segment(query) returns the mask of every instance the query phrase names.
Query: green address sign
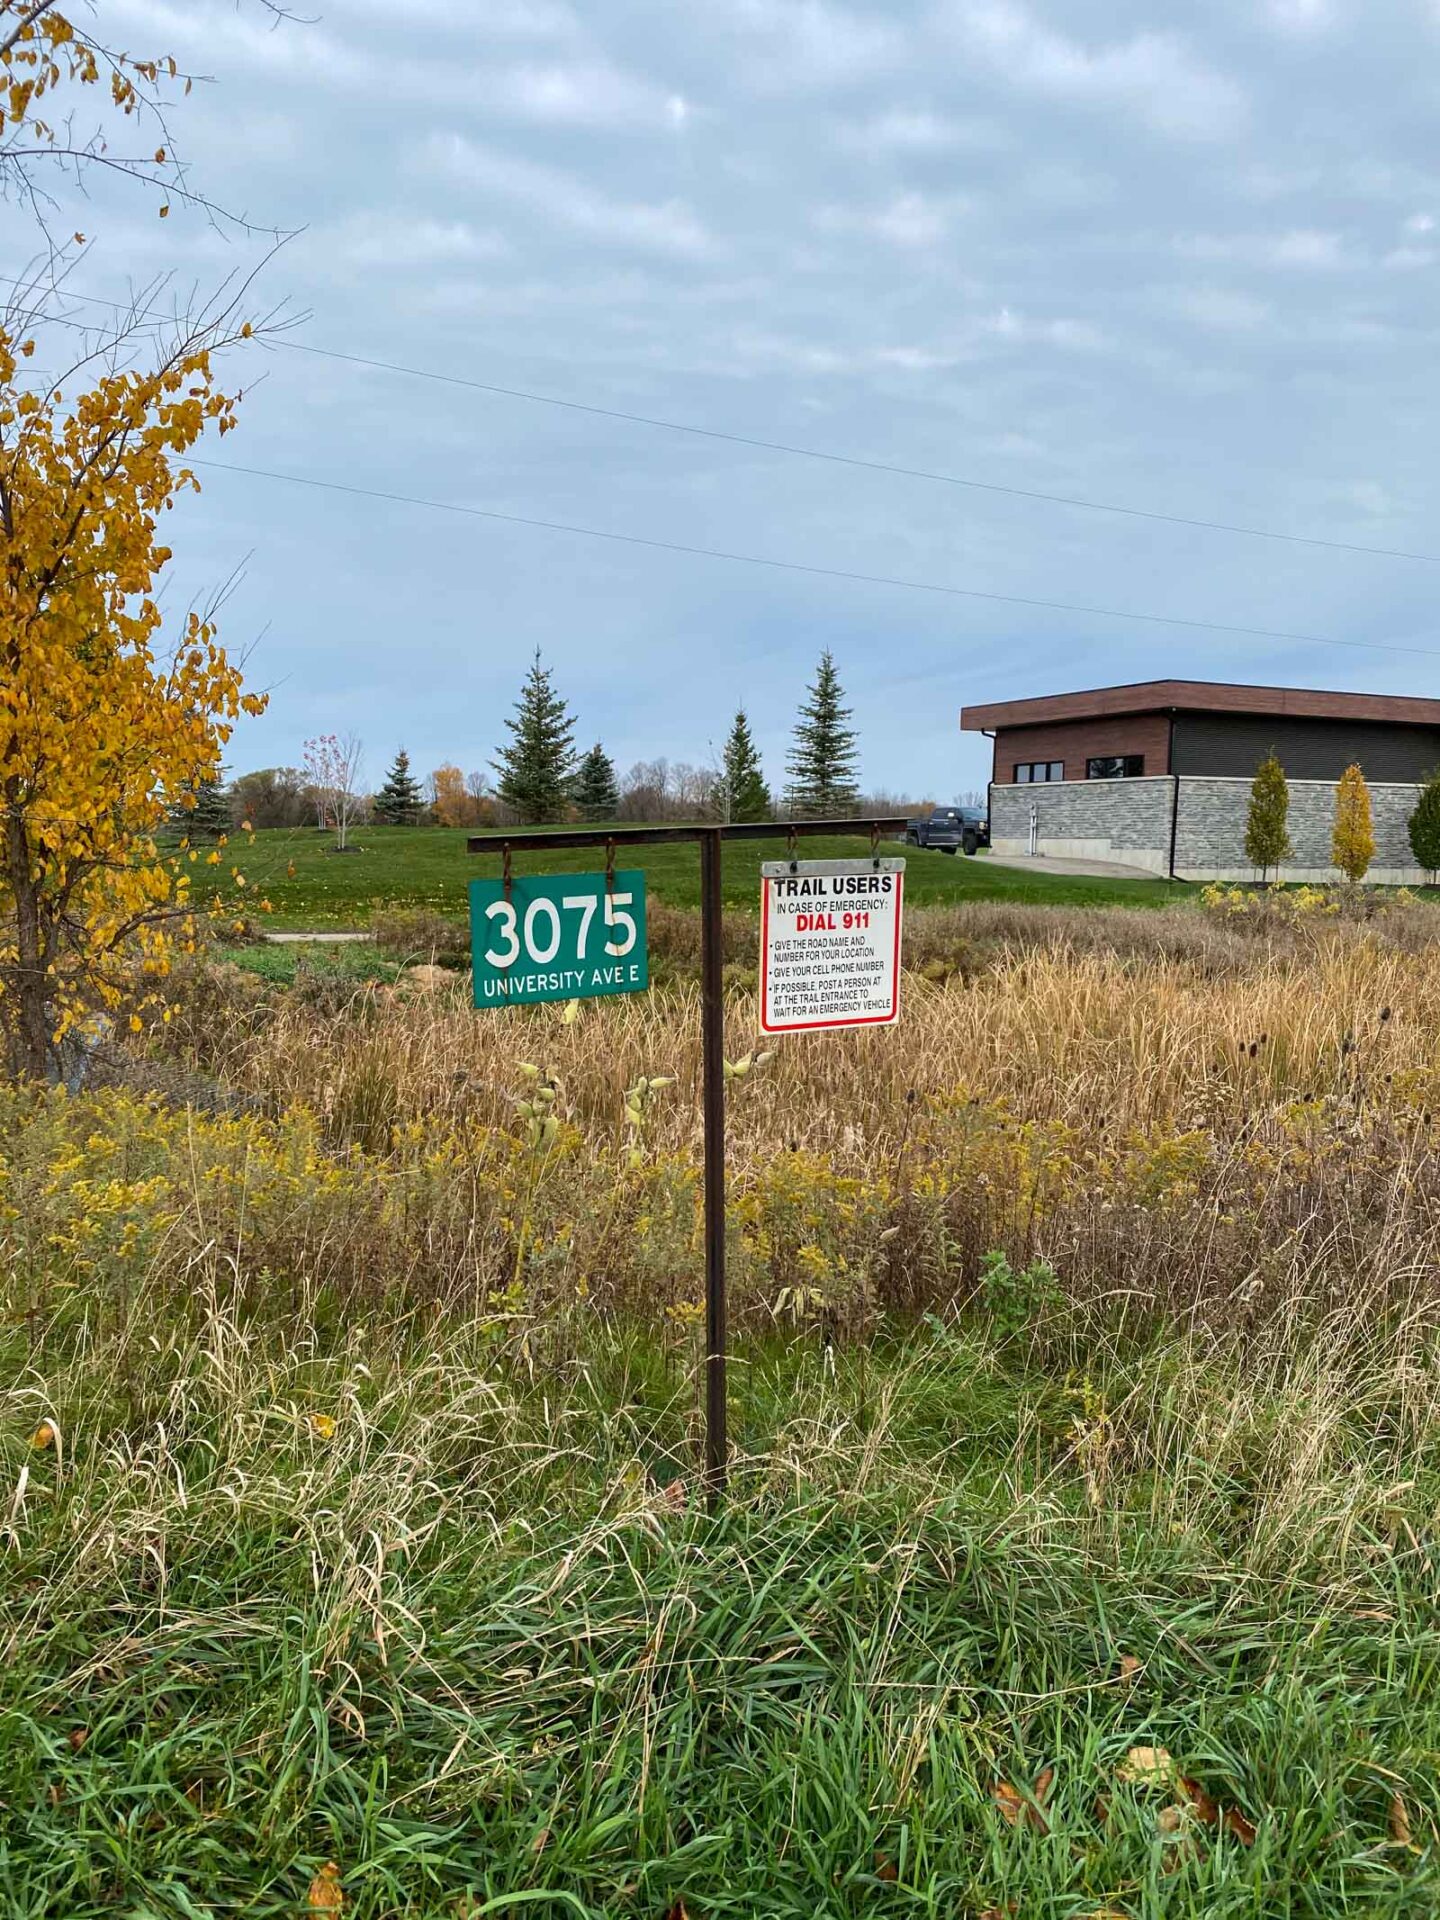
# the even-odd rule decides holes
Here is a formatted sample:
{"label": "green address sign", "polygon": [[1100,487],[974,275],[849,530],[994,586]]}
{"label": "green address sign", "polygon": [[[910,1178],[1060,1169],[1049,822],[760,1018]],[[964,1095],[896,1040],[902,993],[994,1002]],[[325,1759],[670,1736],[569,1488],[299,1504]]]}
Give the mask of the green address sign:
{"label": "green address sign", "polygon": [[473,880],[469,886],[475,1007],[479,1008],[558,1001],[645,991],[649,985],[644,871],[513,877],[507,894],[503,880]]}

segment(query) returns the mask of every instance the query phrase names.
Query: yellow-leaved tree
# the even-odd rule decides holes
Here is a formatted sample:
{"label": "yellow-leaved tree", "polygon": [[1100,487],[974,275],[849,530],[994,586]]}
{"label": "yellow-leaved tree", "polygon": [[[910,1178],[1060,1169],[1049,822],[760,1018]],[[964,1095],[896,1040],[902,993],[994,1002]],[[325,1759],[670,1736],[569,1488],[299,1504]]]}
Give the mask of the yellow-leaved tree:
{"label": "yellow-leaved tree", "polygon": [[223,321],[190,331],[142,371],[118,364],[113,351],[56,382],[27,378],[32,342],[0,323],[0,980],[0,1025],[13,1071],[39,1076],[51,1069],[61,1037],[92,1010],[144,1005],[176,946],[193,940],[192,904],[209,905],[243,878],[227,868],[222,849],[162,855],[154,838],[168,811],[216,773],[235,718],[264,708],[217,643],[211,617],[192,611],[168,648],[161,647],[157,580],[171,553],[158,537],[159,520],[196,481],[182,461],[206,428],[230,429],[236,402],[215,384],[210,355],[251,329]]}
{"label": "yellow-leaved tree", "polygon": [[1332,861],[1352,885],[1358,883],[1368,870],[1376,850],[1371,799],[1359,763],[1352,763],[1345,770],[1336,788],[1332,843]]}
{"label": "yellow-leaved tree", "polygon": [[[113,36],[126,32],[128,10],[110,0],[77,0],[77,4],[51,4],[51,0],[0,0],[0,189],[26,203],[45,227],[48,213],[59,210],[53,195],[39,183],[44,176],[78,178],[87,167],[100,167],[154,190],[162,216],[173,198],[245,227],[250,223],[226,214],[189,186],[187,172],[175,157],[166,118],[168,104],[191,91],[194,78],[181,72],[173,55],[153,53],[138,56],[121,50]],[[254,0],[279,21],[287,16],[282,0]],[[93,101],[94,124],[86,133],[83,120],[86,100]]]}

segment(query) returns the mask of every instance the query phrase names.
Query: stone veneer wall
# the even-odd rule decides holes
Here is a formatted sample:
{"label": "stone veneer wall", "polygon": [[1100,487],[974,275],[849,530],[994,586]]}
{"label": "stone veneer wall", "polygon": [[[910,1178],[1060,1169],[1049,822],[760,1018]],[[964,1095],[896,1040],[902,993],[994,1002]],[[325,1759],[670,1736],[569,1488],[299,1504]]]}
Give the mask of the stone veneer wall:
{"label": "stone veneer wall", "polygon": [[[1028,853],[1030,807],[1038,811],[1038,854],[1132,865],[1140,872],[1168,873],[1175,780],[1168,775],[1125,780],[993,785],[990,790],[991,840],[995,853],[1014,856]],[[1243,845],[1251,782],[1242,778],[1181,775],[1175,823],[1175,872],[1183,879],[1252,882],[1259,876],[1245,858]],[[1295,855],[1279,876],[1288,881],[1333,882],[1338,876],[1329,859],[1335,788],[1329,781],[1290,781],[1289,832]],[[1376,855],[1366,881],[1378,884],[1422,885],[1427,876],[1414,865],[1406,830],[1419,790],[1410,784],[1374,784],[1370,789],[1375,822]]]}
{"label": "stone veneer wall", "polygon": [[1116,862],[1164,876],[1168,869],[1173,783],[1169,775],[1128,779],[991,786],[990,793],[990,829],[994,852],[1018,856],[1028,853],[1030,808],[1033,804],[1038,813],[1038,850],[1041,855]]}
{"label": "stone veneer wall", "polygon": [[[1181,776],[1174,870],[1182,878],[1253,881],[1257,874],[1243,852],[1251,782],[1242,778]],[[1330,858],[1336,786],[1328,781],[1290,780],[1288,830],[1294,853],[1278,876],[1285,881],[1334,882],[1338,876]],[[1365,880],[1375,884],[1422,885],[1427,876],[1415,865],[1408,841],[1408,823],[1420,789],[1407,783],[1370,785],[1377,851]]]}

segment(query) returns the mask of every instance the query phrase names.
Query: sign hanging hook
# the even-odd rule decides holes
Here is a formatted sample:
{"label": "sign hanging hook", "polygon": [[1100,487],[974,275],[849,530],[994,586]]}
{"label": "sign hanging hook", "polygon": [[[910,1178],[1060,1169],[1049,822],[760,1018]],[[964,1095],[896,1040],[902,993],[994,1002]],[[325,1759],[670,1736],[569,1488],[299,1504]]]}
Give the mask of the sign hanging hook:
{"label": "sign hanging hook", "polygon": [[606,848],[605,884],[607,893],[613,894],[615,879],[615,841],[613,836],[607,839]]}
{"label": "sign hanging hook", "polygon": [[797,848],[797,837],[793,825],[788,828],[787,839],[787,858],[789,862],[792,874],[798,871]]}
{"label": "sign hanging hook", "polygon": [[511,900],[513,887],[512,848],[507,840],[502,847],[502,872],[504,896],[507,902]]}
{"label": "sign hanging hook", "polygon": [[874,870],[879,871],[881,864],[879,851],[881,835],[878,823],[872,823],[870,832],[871,852]]}

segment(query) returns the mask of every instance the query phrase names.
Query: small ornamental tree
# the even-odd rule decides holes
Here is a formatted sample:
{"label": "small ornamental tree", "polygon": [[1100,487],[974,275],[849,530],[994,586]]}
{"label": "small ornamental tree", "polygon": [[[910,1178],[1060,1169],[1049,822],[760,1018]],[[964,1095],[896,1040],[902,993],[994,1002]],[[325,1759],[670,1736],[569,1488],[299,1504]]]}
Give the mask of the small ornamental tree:
{"label": "small ornamental tree", "polygon": [[432,806],[435,823],[443,827],[457,828],[475,825],[479,816],[479,803],[470,791],[461,769],[452,763],[446,763],[431,773],[430,782],[433,795]]}
{"label": "small ornamental tree", "polygon": [[1417,863],[1430,877],[1432,885],[1440,868],[1440,769],[1429,776],[1419,794],[1416,806],[1409,818],[1408,833],[1411,849]]}
{"label": "small ornamental tree", "polygon": [[317,798],[317,818],[320,826],[333,828],[337,836],[337,850],[347,850],[349,831],[360,811],[358,780],[362,749],[362,742],[352,733],[341,737],[333,734],[320,736],[305,742],[303,763],[306,776]]}
{"label": "small ornamental tree", "polygon": [[574,721],[560,695],[555,691],[549,670],[543,667],[538,648],[512,717],[505,722],[512,738],[493,761],[498,777],[498,794],[524,824],[543,824],[566,817],[574,759]]}
{"label": "small ornamental tree", "polygon": [[582,757],[573,785],[573,800],[584,818],[590,821],[614,820],[618,812],[619,804],[618,784],[613,763],[601,744],[597,743]]}
{"label": "small ornamental tree", "polygon": [[1334,821],[1332,835],[1332,861],[1351,885],[1358,884],[1369,868],[1376,852],[1371,798],[1359,763],[1353,763],[1344,771],[1336,788]]}
{"label": "small ornamental tree", "polygon": [[856,732],[847,725],[852,713],[846,706],[831,652],[827,649],[821,655],[816,678],[800,711],[787,768],[790,777],[789,798],[795,813],[817,817],[842,815],[853,808],[858,799],[857,765],[858,753]]}
{"label": "small ornamental tree", "polygon": [[1259,765],[1252,784],[1244,841],[1245,857],[1261,872],[1262,880],[1268,880],[1293,853],[1287,827],[1289,797],[1287,781],[1281,763],[1272,751]]}
{"label": "small ornamental tree", "polygon": [[373,810],[375,820],[380,824],[398,826],[414,825],[419,820],[423,805],[420,786],[411,773],[408,753],[401,747],[387,773],[384,783],[374,796]]}
{"label": "small ornamental tree", "polygon": [[740,822],[769,820],[772,813],[771,798],[746,713],[742,708],[736,714],[723,754],[723,797],[727,819]]}
{"label": "small ornamental tree", "polygon": [[39,385],[19,372],[31,344],[0,325],[0,1030],[14,1071],[41,1078],[51,1068],[62,1036],[93,1010],[113,1010],[164,973],[176,944],[192,945],[191,864],[221,865],[221,849],[162,860],[154,836],[175,803],[217,772],[235,718],[264,711],[264,696],[244,694],[240,672],[219,648],[209,615],[192,610],[173,643],[160,650],[159,578],[171,554],[157,534],[160,516],[197,483],[182,462],[208,425],[224,433],[233,424],[234,403],[215,386],[209,353],[224,342],[219,327],[188,335],[151,368],[118,367],[103,358],[87,391],[79,368],[62,387]]}

